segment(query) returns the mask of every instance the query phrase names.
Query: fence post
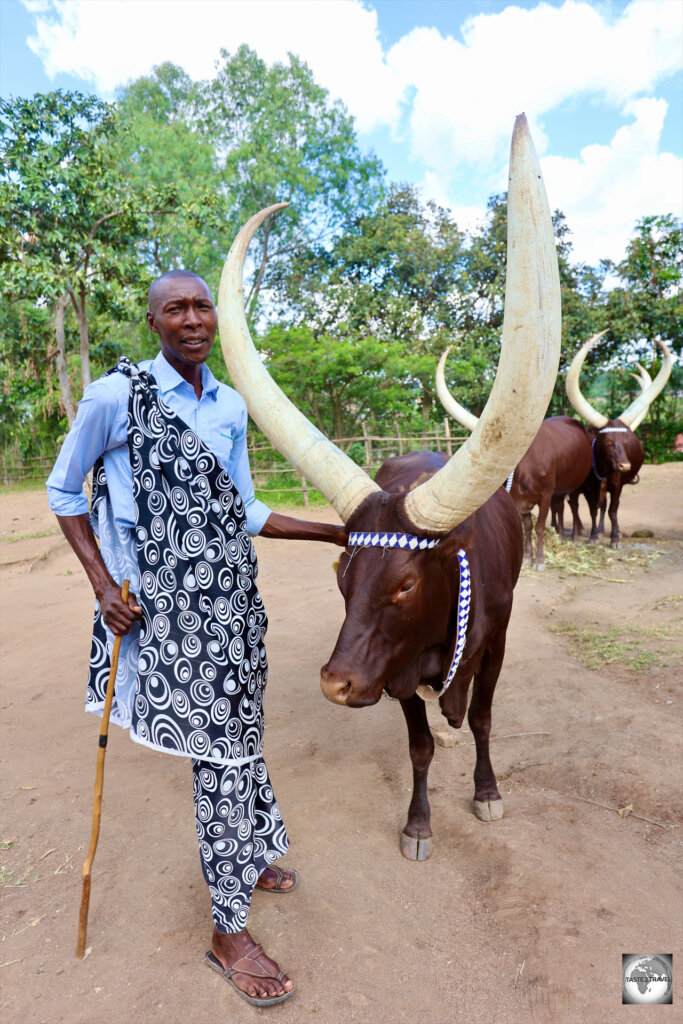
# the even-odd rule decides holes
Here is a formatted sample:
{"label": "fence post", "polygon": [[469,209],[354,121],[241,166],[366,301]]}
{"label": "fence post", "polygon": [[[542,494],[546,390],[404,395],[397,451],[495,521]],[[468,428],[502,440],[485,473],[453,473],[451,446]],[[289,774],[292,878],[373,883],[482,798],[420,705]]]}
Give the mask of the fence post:
{"label": "fence post", "polygon": [[398,440],[399,455],[403,455],[403,439],[401,434],[400,425],[397,419],[395,426],[396,426],[396,432]]}
{"label": "fence post", "polygon": [[304,506],[309,508],[309,499],[308,488],[305,476],[301,473],[301,479],[303,494]]}
{"label": "fence post", "polygon": [[452,448],[452,444],[450,428],[448,417],[444,417],[444,427],[446,442],[447,453],[450,457],[453,453]]}
{"label": "fence post", "polygon": [[371,464],[371,444],[368,433],[366,424],[364,420],[361,425],[364,439],[366,462],[366,470],[369,471]]}

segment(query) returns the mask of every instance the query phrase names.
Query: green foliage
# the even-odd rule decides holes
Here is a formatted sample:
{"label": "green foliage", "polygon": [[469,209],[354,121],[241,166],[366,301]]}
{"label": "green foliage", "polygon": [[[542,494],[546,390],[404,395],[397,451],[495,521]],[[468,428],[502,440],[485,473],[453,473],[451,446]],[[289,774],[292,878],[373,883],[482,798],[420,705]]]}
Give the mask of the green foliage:
{"label": "green foliage", "polygon": [[[196,83],[174,64],[163,64],[122,90],[115,105],[78,93],[57,92],[1,102],[0,281],[7,299],[0,339],[0,446],[25,457],[52,451],[65,430],[69,400],[89,378],[106,370],[123,352],[135,360],[154,356],[157,345],[143,323],[146,286],[153,277],[176,266],[192,269],[216,289],[224,258],[239,227],[258,209],[281,200],[291,206],[267,219],[254,244],[244,292],[253,335],[274,377],[303,412],[331,437],[357,436],[363,422],[373,431],[393,432],[397,417],[405,429],[421,430],[444,417],[434,394],[434,366],[445,347],[455,345],[446,368],[448,386],[462,403],[479,416],[488,397],[499,355],[504,303],[507,219],[505,194],[490,197],[486,221],[472,234],[461,231],[451,214],[403,183],[386,186],[381,162],[359,150],[352,119],[315,81],[308,67],[296,57],[269,66],[245,45],[232,54],[223,51],[213,79]],[[683,225],[671,215],[639,220],[622,262],[591,267],[574,263],[570,230],[561,211],[553,216],[562,287],[563,331],[560,373],[549,413],[567,412],[563,373],[581,342],[603,327],[610,331],[586,362],[582,386],[597,408],[616,416],[638,392],[625,370],[637,354],[655,376],[661,356],[653,341],[662,337],[679,354],[683,346]],[[682,379],[679,366],[640,430],[650,459],[666,457],[675,435]],[[226,376],[218,345],[209,363],[220,380]],[[362,446],[351,455],[364,462]]]}
{"label": "green foliage", "polygon": [[3,284],[12,297],[46,301],[70,291],[77,295],[82,287],[96,294],[102,308],[107,308],[111,283],[128,287],[145,275],[136,244],[148,229],[150,202],[173,205],[172,194],[158,195],[151,188],[144,193],[133,191],[116,166],[116,137],[120,129],[115,108],[94,97],[59,91],[31,98],[1,101],[2,151],[5,166],[0,181],[0,254]]}

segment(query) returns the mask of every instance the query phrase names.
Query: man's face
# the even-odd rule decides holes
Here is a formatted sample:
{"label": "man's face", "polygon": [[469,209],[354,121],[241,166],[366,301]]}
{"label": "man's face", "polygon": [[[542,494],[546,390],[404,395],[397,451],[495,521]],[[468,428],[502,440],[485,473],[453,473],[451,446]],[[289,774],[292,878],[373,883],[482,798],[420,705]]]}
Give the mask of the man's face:
{"label": "man's face", "polygon": [[150,329],[159,335],[162,353],[169,363],[183,375],[184,369],[201,365],[209,357],[217,329],[217,316],[208,287],[200,278],[188,276],[176,276],[159,282],[147,318]]}

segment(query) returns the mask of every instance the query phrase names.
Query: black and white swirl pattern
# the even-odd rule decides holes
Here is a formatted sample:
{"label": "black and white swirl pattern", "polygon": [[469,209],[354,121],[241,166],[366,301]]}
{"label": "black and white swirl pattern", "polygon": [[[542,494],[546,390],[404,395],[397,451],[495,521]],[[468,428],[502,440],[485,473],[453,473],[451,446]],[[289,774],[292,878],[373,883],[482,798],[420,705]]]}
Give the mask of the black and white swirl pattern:
{"label": "black and white swirl pattern", "polygon": [[[93,515],[101,539],[116,530],[117,564],[107,566],[116,580],[128,577],[143,609],[142,625],[123,639],[116,690],[118,697],[127,688],[132,715],[131,734],[136,741],[168,752],[225,765],[249,767],[261,757],[263,733],[262,692],[268,675],[264,639],[268,621],[255,582],[257,571],[254,549],[246,530],[245,507],[229,475],[191,429],[160,399],[155,378],[123,359],[114,370],[129,376],[128,439],[136,516],[136,531],[124,530],[113,521],[107,496],[106,479],[101,459],[94,470]],[[88,701],[95,709],[104,701],[112,636],[106,631],[97,606],[93,634]],[[227,907],[234,892],[220,891]]]}
{"label": "black and white swirl pattern", "polygon": [[245,928],[254,886],[264,869],[287,851],[289,843],[263,758],[258,758],[244,765],[236,767],[199,759],[192,760],[196,826],[203,872],[210,890],[213,920],[220,931],[233,933]]}

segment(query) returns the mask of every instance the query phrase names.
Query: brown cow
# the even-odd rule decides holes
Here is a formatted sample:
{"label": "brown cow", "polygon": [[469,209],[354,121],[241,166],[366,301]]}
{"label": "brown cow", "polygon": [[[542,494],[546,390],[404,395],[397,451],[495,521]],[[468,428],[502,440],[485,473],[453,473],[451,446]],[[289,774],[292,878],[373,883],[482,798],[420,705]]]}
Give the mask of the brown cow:
{"label": "brown cow", "polygon": [[[428,854],[431,832],[425,782],[433,746],[420,697],[439,696],[444,714],[456,726],[465,714],[469,682],[475,677],[469,715],[477,747],[474,813],[485,821],[502,817],[502,805],[488,755],[491,701],[502,662],[513,589],[522,559],[521,529],[513,503],[500,487],[535,437],[551,395],[560,357],[560,293],[557,260],[549,208],[525,117],[516,120],[511,151],[508,203],[508,254],[505,312],[500,361],[490,400],[470,439],[450,458],[433,454],[410,455],[387,463],[374,482],[297,411],[272,380],[253,346],[244,314],[241,286],[245,254],[256,229],[281,203],[254,216],[236,238],[223,271],[219,294],[220,335],[227,366],[255,421],[291,463],[325,495],[350,529],[349,550],[341,560],[338,579],[346,600],[347,617],[331,659],[320,674],[324,694],[336,703],[356,708],[377,702],[386,687],[401,700],[408,724],[415,783],[402,848],[407,857],[422,859]],[[468,614],[464,607],[465,594],[472,598]]]}
{"label": "brown cow", "polygon": [[[350,548],[340,559],[337,580],[346,605],[346,617],[330,659],[321,670],[321,687],[327,699],[353,709],[378,703],[384,691],[400,701],[408,729],[414,787],[400,848],[409,859],[426,859],[431,852],[430,810],[427,795],[427,776],[435,745],[427,721],[424,699],[438,696],[448,673],[456,640],[461,572],[457,552],[464,549],[468,555],[472,601],[464,655],[450,686],[440,698],[441,712],[453,728],[461,727],[466,711],[476,746],[474,812],[481,821],[502,819],[503,807],[489,755],[492,699],[502,664],[515,584],[522,564],[522,538],[519,515],[502,487],[485,504],[443,538],[436,547],[421,551]],[[386,460],[375,478],[384,490],[369,496],[347,521],[349,531],[390,534],[415,529],[405,513],[404,494],[416,481],[435,472],[448,461],[446,456],[422,451]],[[468,690],[473,679],[472,697],[467,712]]]}
{"label": "brown cow", "polygon": [[[592,523],[590,541],[596,542],[603,528],[607,493],[610,497],[609,514],[612,526],[610,548],[618,548],[621,536],[618,523],[618,511],[622,487],[636,479],[644,458],[643,446],[634,432],[646,414],[650,405],[663,389],[670,375],[673,361],[670,351],[662,341],[657,342],[663,353],[662,365],[656,377],[618,418],[610,419],[595,410],[581,393],[579,386],[579,374],[586,355],[602,335],[604,331],[584,344],[575,356],[567,373],[566,390],[573,407],[590,424],[589,432],[592,436],[593,458],[591,470],[582,484],[570,495],[569,500],[573,515],[574,533],[580,533],[582,528],[578,511],[579,497],[582,493],[588,502]],[[596,521],[600,508],[600,524]]]}
{"label": "brown cow", "polygon": [[[563,520],[564,498],[580,486],[589,472],[592,460],[591,443],[582,425],[571,417],[560,416],[544,419],[531,445],[516,467],[508,485],[509,493],[523,521],[525,538],[524,561],[530,563],[537,570],[544,570],[544,537],[547,514],[552,505],[559,535],[564,539]],[[465,428],[471,431],[479,420],[457,402],[449,392],[445,379],[445,361],[452,345],[443,353],[436,370],[436,390],[444,409]],[[535,560],[533,559],[531,510],[537,506],[539,511],[536,525],[537,547]]]}

